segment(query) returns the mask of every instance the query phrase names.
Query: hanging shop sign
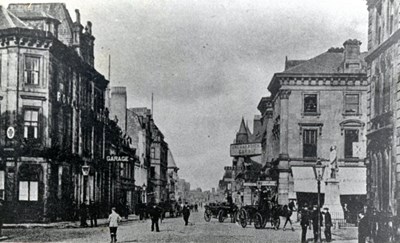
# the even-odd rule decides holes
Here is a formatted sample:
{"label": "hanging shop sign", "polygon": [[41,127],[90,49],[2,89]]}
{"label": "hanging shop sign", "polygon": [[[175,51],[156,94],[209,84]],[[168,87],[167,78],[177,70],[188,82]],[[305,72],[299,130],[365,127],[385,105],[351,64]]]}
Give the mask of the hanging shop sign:
{"label": "hanging shop sign", "polygon": [[242,156],[254,156],[261,155],[262,153],[262,147],[261,143],[248,143],[246,144],[231,144],[230,147],[230,155],[231,157]]}
{"label": "hanging shop sign", "polygon": [[264,181],[257,181],[257,186],[261,187],[262,186],[277,186],[277,182],[275,181],[268,180]]}

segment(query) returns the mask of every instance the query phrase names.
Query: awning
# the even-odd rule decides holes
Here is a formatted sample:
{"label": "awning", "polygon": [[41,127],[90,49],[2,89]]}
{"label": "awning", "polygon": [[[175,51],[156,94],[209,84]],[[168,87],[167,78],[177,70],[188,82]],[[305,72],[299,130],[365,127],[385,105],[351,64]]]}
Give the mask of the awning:
{"label": "awning", "polygon": [[[340,167],[339,170],[338,176],[340,191],[341,195],[366,195],[366,167]],[[304,166],[292,166],[291,169],[292,169],[294,184],[294,191],[296,192],[317,193],[317,182],[314,175],[313,168]],[[321,193],[325,193],[325,180],[330,174],[329,170],[325,170],[324,180],[321,184]]]}

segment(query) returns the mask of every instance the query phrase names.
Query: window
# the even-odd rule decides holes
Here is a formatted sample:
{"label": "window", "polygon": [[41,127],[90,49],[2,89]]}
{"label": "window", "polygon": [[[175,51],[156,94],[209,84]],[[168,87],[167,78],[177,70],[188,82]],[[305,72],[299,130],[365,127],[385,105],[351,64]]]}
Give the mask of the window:
{"label": "window", "polygon": [[19,184],[19,200],[22,201],[38,201],[38,182],[36,181],[20,181]]}
{"label": "window", "polygon": [[317,94],[305,94],[304,97],[304,113],[317,113]]}
{"label": "window", "polygon": [[150,176],[151,178],[155,178],[155,167],[153,166],[151,166],[150,171]]}
{"label": "window", "polygon": [[303,157],[317,157],[317,129],[304,129],[303,132]]}
{"label": "window", "polygon": [[37,139],[38,137],[39,113],[39,111],[37,110],[28,109],[24,111],[24,138],[29,139]]}
{"label": "window", "polygon": [[358,133],[359,133],[358,129],[346,129],[345,132],[345,158],[353,158],[353,144],[354,142],[358,142]]}
{"label": "window", "polygon": [[155,159],[155,148],[151,148],[151,158],[154,159]]}
{"label": "window", "polygon": [[359,95],[357,94],[346,94],[345,97],[345,113],[348,114],[359,114]]}
{"label": "window", "polygon": [[5,172],[4,170],[0,170],[0,199],[4,200],[5,199],[4,195],[5,189]]}
{"label": "window", "polygon": [[24,80],[26,84],[31,84],[38,85],[39,83],[39,64],[40,58],[38,57],[26,56],[25,59],[25,67]]}

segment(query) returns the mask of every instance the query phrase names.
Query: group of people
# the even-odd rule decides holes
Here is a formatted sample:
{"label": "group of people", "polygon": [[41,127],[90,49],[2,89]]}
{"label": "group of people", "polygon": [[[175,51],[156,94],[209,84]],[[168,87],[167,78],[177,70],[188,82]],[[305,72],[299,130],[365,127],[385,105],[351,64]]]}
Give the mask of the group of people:
{"label": "group of people", "polygon": [[87,221],[88,215],[90,219],[90,226],[93,227],[97,227],[98,210],[99,212],[98,206],[96,202],[90,201],[89,205],[85,204],[87,203],[82,202],[79,209],[80,219],[80,226],[83,227],[88,227]]}
{"label": "group of people", "polygon": [[301,238],[301,242],[303,243],[307,242],[306,237],[307,233],[307,229],[311,229],[311,224],[313,228],[314,241],[317,242],[319,233],[320,226],[324,226],[324,231],[325,237],[327,242],[331,242],[332,240],[331,232],[332,222],[331,214],[329,212],[329,208],[324,208],[323,212],[318,211],[316,205],[311,209],[309,209],[306,204],[301,211],[301,218],[300,223],[302,230]]}

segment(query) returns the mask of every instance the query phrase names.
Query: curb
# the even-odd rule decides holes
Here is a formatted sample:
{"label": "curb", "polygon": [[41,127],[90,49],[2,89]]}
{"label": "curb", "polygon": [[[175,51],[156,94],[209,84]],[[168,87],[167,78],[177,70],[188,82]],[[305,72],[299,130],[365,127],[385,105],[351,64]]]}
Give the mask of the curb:
{"label": "curb", "polygon": [[[91,228],[90,226],[86,227],[81,227],[79,221],[74,221],[72,222],[67,222],[45,223],[31,223],[11,224],[3,224],[3,229],[13,229],[20,228],[24,229],[39,228],[60,228],[58,229],[67,228]],[[106,219],[101,219],[101,221],[98,220],[97,227],[107,225],[108,223]],[[120,222],[123,223],[131,221],[135,221],[139,219],[136,217],[131,217],[133,218],[124,219]],[[0,241],[5,239],[0,238]]]}

